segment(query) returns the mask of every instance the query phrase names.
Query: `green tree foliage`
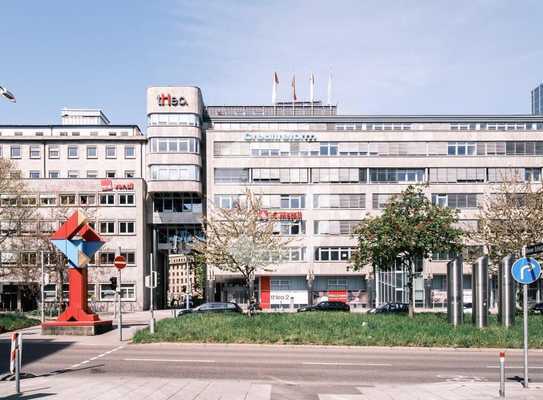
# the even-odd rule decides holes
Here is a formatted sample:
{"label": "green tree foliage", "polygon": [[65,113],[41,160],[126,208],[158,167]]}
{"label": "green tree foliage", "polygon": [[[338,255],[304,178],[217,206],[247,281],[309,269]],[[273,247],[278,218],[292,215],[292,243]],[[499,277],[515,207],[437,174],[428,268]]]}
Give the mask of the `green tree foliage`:
{"label": "green tree foliage", "polygon": [[409,310],[412,317],[414,312],[413,282],[416,274],[415,267],[416,260],[428,259],[433,252],[460,251],[462,247],[463,231],[455,226],[458,221],[457,211],[435,205],[424,195],[422,188],[411,185],[400,194],[392,198],[380,216],[367,216],[356,229],[355,234],[358,240],[358,248],[353,258],[353,266],[356,271],[367,265],[372,265],[375,270],[387,270],[393,268],[399,258],[408,268]]}

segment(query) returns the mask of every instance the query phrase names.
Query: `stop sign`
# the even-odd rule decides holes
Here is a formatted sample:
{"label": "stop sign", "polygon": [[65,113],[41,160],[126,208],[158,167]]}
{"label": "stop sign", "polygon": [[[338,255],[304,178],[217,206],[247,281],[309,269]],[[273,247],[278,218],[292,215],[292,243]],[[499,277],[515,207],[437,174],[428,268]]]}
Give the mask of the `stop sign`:
{"label": "stop sign", "polygon": [[114,260],[114,265],[116,268],[120,270],[126,267],[126,261],[124,256],[120,255],[118,256],[116,256]]}

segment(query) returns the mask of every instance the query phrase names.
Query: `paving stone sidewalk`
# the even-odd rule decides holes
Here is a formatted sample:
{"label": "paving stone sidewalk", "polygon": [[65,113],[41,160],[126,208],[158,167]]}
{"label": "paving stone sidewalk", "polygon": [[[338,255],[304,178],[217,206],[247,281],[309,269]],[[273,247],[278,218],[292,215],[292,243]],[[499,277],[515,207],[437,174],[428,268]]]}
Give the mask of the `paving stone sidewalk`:
{"label": "paving stone sidewalk", "polygon": [[269,400],[271,396],[271,385],[247,381],[221,380],[174,379],[156,378],[128,377],[112,378],[80,376],[52,376],[21,380],[21,388],[22,394],[18,396],[14,394],[15,382],[0,382],[0,398],[4,400],[45,399],[96,400],[113,400],[120,399],[141,400],[145,399],[164,400]]}

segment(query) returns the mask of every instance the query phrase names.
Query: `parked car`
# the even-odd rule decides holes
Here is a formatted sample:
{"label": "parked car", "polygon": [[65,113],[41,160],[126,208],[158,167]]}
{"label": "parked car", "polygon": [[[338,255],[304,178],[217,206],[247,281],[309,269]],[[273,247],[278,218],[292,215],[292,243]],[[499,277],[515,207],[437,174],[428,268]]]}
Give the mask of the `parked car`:
{"label": "parked car", "polygon": [[350,312],[350,306],[344,302],[336,301],[322,301],[315,305],[309,306],[300,307],[297,311],[298,312],[321,311],[339,311]]}
{"label": "parked car", "polygon": [[539,302],[541,303],[536,303],[531,309],[532,312],[536,313],[543,314],[543,302]]}
{"label": "parked car", "polygon": [[409,310],[409,305],[406,303],[386,303],[379,306],[380,307],[373,308],[368,311],[369,314],[394,313],[407,313]]}
{"label": "parked car", "polygon": [[464,313],[472,313],[472,309],[473,307],[472,303],[464,303],[463,305],[463,309]]}
{"label": "parked car", "polygon": [[179,310],[177,316],[180,316],[188,314],[195,314],[218,313],[241,313],[243,312],[239,305],[233,302],[211,302],[209,303],[205,303],[197,307],[190,309],[183,309]]}

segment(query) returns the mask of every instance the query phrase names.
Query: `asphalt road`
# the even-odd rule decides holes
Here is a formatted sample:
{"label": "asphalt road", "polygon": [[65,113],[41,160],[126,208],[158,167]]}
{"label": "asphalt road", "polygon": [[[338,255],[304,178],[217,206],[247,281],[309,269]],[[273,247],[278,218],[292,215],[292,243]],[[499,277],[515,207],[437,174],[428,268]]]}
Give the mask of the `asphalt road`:
{"label": "asphalt road", "polygon": [[[498,351],[483,350],[479,351],[423,349],[365,348],[293,346],[170,344],[135,345],[131,344],[85,344],[70,342],[38,340],[26,340],[23,357],[23,371],[39,375],[50,374],[82,377],[90,375],[145,377],[206,379],[229,379],[271,383],[276,398],[314,398],[314,393],[328,390],[332,392],[355,393],[355,388],[382,383],[394,383],[473,382],[494,382],[498,380]],[[506,376],[510,379],[522,376],[522,351],[508,351]],[[543,382],[543,351],[532,351],[530,355],[530,377],[532,382]],[[0,374],[7,372],[8,365],[9,343],[4,339],[0,344]]]}

